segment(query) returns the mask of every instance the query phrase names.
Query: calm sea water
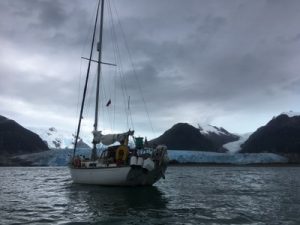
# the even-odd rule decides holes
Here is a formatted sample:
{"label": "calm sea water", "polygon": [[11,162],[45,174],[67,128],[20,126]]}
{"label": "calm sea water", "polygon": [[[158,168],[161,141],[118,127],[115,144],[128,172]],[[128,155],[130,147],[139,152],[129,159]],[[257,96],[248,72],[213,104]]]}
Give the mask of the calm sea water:
{"label": "calm sea water", "polygon": [[0,224],[147,224],[272,224],[278,224],[300,225],[300,167],[170,167],[167,172],[166,179],[159,182],[152,187],[142,188],[120,188],[78,185],[72,184],[68,169],[64,167],[52,168],[1,168],[0,169]]}

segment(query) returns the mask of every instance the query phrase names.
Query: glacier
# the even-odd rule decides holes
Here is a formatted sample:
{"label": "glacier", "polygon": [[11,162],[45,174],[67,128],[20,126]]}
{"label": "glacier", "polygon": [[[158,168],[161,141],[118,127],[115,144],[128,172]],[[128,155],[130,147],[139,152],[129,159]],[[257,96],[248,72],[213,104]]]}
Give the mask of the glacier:
{"label": "glacier", "polygon": [[273,163],[287,163],[288,159],[282,156],[276,154],[270,153],[237,153],[233,154],[229,153],[218,153],[214,152],[196,151],[174,150],[168,150],[168,153],[170,160],[175,160],[181,163],[219,163],[224,164],[222,163],[231,164],[250,164]]}
{"label": "glacier", "polygon": [[241,134],[239,140],[233,142],[229,142],[223,145],[223,148],[228,150],[229,153],[236,153],[240,151],[241,150],[241,146],[244,142],[248,140],[248,138],[252,135],[252,131],[251,133],[246,133],[242,135]]}
{"label": "glacier", "polygon": [[[212,163],[245,165],[248,164],[256,164],[279,163],[287,163],[288,159],[282,156],[276,154],[270,153],[234,153],[236,154],[228,153],[221,153],[200,151],[178,150],[168,150],[169,159],[181,163],[197,163],[202,164]],[[43,152],[23,155],[22,155],[15,157],[17,158],[29,162],[34,166],[67,166],[70,159],[73,153],[73,149],[54,149]],[[78,149],[75,155],[79,155],[89,157],[90,153],[90,150],[84,149]]]}

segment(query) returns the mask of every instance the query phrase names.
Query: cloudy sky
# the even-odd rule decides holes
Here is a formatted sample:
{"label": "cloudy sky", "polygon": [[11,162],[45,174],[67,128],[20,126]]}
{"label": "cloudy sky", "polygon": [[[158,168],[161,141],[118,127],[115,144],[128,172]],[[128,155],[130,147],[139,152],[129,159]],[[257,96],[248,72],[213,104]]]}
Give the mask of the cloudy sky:
{"label": "cloudy sky", "polygon": [[[267,122],[274,116],[284,111],[300,111],[300,31],[299,27],[300,15],[300,0],[186,0],[110,0],[106,5],[103,61],[118,63],[117,68],[103,66],[101,100],[104,111],[100,116],[100,128],[105,129],[123,130],[127,121],[133,120],[134,127],[140,135],[157,136],[177,122],[188,122],[194,125],[205,123],[223,127],[231,132],[242,133],[253,131]],[[97,0],[0,0],[0,114],[13,119],[25,126],[55,127],[67,130],[75,130],[78,114],[78,101],[81,97],[87,63],[80,57],[88,55]],[[88,97],[84,119],[87,124],[92,123],[93,107],[93,95],[92,90]],[[95,88],[95,65],[93,65],[89,86],[90,91]],[[127,97],[130,96],[131,117],[125,116]],[[108,99],[112,99],[112,104],[109,108],[104,106]],[[147,114],[150,114],[150,123]]]}

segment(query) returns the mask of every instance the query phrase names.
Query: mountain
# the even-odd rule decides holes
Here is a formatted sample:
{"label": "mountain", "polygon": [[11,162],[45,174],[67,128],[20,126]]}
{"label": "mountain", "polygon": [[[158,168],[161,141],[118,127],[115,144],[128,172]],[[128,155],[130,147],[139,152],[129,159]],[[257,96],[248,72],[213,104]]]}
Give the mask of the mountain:
{"label": "mountain", "polygon": [[154,139],[149,142],[150,144],[154,144],[159,143],[164,144],[168,146],[168,149],[177,150],[185,149],[190,150],[212,150],[214,146],[212,142],[198,131],[200,130],[187,123],[178,123],[173,126],[173,127],[166,131],[160,136],[158,138]]}
{"label": "mountain", "polygon": [[264,126],[261,127],[254,132],[242,146],[241,152],[246,153],[260,153],[265,152],[292,155],[296,154],[299,159],[300,149],[300,114],[290,112],[288,113],[283,113],[276,117],[275,117]]}
{"label": "mountain", "polygon": [[222,146],[227,143],[237,141],[241,138],[239,136],[231,133],[221,127],[220,128],[215,126],[209,125],[202,125],[198,124],[198,128],[199,128],[201,134],[208,138],[209,140],[213,142],[214,146],[214,148],[218,150],[219,151],[226,152],[226,149],[223,149]]}
{"label": "mountain", "polygon": [[230,141],[238,140],[238,136],[230,134],[229,132],[222,128],[218,128],[213,126],[208,125],[197,128],[187,123],[177,123],[163,134],[157,138],[150,141],[150,144],[154,144],[159,143],[167,145],[169,149],[176,150],[186,149],[187,150],[197,150],[214,151],[218,151],[222,145]]}
{"label": "mountain", "polygon": [[0,150],[1,156],[8,156],[22,154],[39,152],[49,150],[48,147],[38,135],[23,127],[16,122],[7,118],[3,116],[0,116]]}
{"label": "mountain", "polygon": [[[60,130],[54,127],[47,128],[33,127],[29,127],[30,130],[38,134],[43,141],[47,144],[49,148],[54,149],[63,149],[67,148],[68,149],[73,148],[73,143],[75,138],[71,131]],[[81,148],[90,148],[90,147],[85,141],[88,140],[84,137],[84,142],[80,137],[78,143],[77,147]],[[88,144],[92,141],[87,141]]]}

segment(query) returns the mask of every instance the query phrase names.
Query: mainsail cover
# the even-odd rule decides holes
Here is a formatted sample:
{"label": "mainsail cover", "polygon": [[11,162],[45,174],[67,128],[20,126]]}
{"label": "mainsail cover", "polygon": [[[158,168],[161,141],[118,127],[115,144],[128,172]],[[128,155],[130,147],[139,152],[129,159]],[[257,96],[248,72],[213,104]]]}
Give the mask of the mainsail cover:
{"label": "mainsail cover", "polygon": [[99,144],[100,142],[105,145],[110,145],[118,141],[119,142],[121,143],[125,141],[125,140],[129,135],[133,135],[134,133],[134,131],[130,131],[130,129],[128,132],[117,134],[110,134],[104,135],[103,136],[102,131],[93,131],[94,138],[92,143]]}

